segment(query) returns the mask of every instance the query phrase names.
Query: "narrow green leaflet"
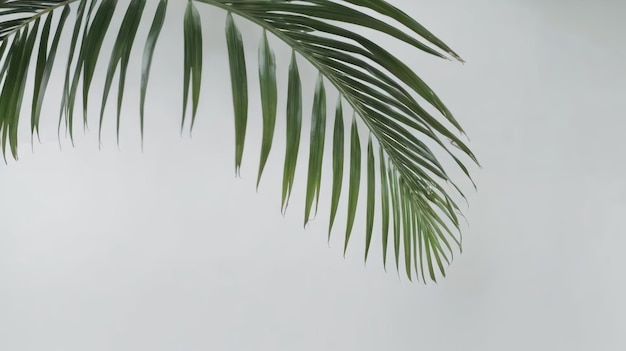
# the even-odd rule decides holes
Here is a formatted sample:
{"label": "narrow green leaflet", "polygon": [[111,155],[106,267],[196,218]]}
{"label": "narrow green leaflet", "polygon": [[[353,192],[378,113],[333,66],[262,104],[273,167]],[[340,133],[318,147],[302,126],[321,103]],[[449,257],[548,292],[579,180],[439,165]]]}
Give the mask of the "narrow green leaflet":
{"label": "narrow green leaflet", "polygon": [[413,211],[412,214],[412,220],[415,231],[412,242],[413,246],[412,248],[413,254],[413,264],[417,280],[419,280],[420,272],[422,276],[422,281],[426,281],[424,278],[423,271],[420,270],[422,266],[421,262],[422,256],[422,252],[421,251],[422,247],[421,243],[422,241],[423,231],[425,226],[422,224],[420,215],[419,211]]}
{"label": "narrow green leaflet", "polygon": [[247,123],[248,103],[247,78],[243,45],[241,34],[236,25],[230,12],[227,14],[226,27],[226,37],[229,59],[235,121],[235,143],[236,147],[235,154],[235,171],[239,176],[243,154]]}
{"label": "narrow green leaflet", "polygon": [[259,169],[257,179],[257,189],[266,163],[272,146],[275,127],[277,108],[277,94],[276,71],[276,66],[274,54],[270,48],[267,36],[267,32],[263,30],[263,34],[259,48],[259,74],[260,88],[263,122],[263,134]]}
{"label": "narrow green leaflet", "polygon": [[195,121],[199,100],[201,83],[202,69],[202,32],[200,16],[193,2],[194,1],[188,0],[184,18],[184,71],[183,104],[183,110],[181,126],[181,132],[184,125],[185,121],[189,90],[190,81],[191,79],[192,119],[190,130],[192,129]]}
{"label": "narrow green leaflet", "polygon": [[436,277],[434,274],[434,269],[432,259],[432,252],[434,248],[431,248],[432,243],[431,242],[431,238],[428,232],[424,237],[424,250],[426,254],[426,259],[428,267],[429,274],[432,280],[436,282]]}
{"label": "narrow green leaflet", "polygon": [[[75,97],[75,90],[77,86],[79,76],[83,66],[81,63],[81,54],[79,53],[73,79],[70,73],[77,46],[80,40],[81,25],[85,16],[85,10],[88,0],[81,0],[78,7],[72,36],[69,51],[69,56],[67,61],[64,86],[61,100],[58,127],[58,132],[60,135],[61,124],[63,120],[63,116],[65,116],[65,121],[66,131],[69,131],[70,138],[73,142],[73,113]],[[83,36],[85,36],[90,15],[96,2],[92,0],[84,25]]]}
{"label": "narrow green leaflet", "polygon": [[163,25],[167,8],[167,0],[160,0],[151,26],[148,35],[145,46],[143,55],[141,79],[140,98],[140,120],[141,138],[143,144],[144,132],[145,110],[145,102],[147,89],[154,50]]}
{"label": "narrow green leaflet", "polygon": [[387,252],[388,242],[389,226],[390,222],[389,213],[389,200],[390,202],[389,195],[390,197],[389,190],[388,177],[385,156],[382,148],[379,148],[379,156],[380,172],[381,186],[380,184],[381,192],[381,201],[382,223],[382,247],[383,265],[386,270]]}
{"label": "narrow green leaflet", "polygon": [[[20,109],[27,79],[30,60],[33,50],[37,33],[39,28],[39,18],[37,18],[28,35],[24,32],[17,44],[14,40],[13,45],[18,45],[16,51],[18,51],[17,55],[11,58],[12,67],[8,69],[13,71],[15,75],[7,75],[3,91],[8,90],[6,97],[6,109],[0,106],[0,112],[4,116],[2,135],[2,140],[3,156],[6,160],[5,154],[7,137],[13,159],[17,159],[18,128],[20,113]],[[5,105],[3,100],[0,105]],[[1,99],[4,100],[4,95]]]}
{"label": "narrow green leaflet", "polygon": [[[2,65],[2,69],[0,69],[0,81],[4,76],[7,71],[8,65],[7,66],[8,58],[10,55],[10,51],[6,59],[2,60],[5,63]],[[7,47],[10,40],[6,39],[5,38],[0,46],[0,58],[2,58],[5,52]]]}
{"label": "narrow green leaflet", "polygon": [[132,0],[129,5],[126,12],[113,48],[109,64],[105,81],[99,123],[99,134],[101,139],[102,126],[107,99],[116,69],[120,66],[117,110],[116,129],[117,141],[119,145],[119,136],[120,120],[122,99],[124,91],[127,68],[133,42],[135,38],[143,10],[145,6],[146,0]]}
{"label": "narrow green leaflet", "polygon": [[284,166],[282,192],[281,212],[285,213],[289,200],[293,185],[299,149],[302,124],[302,90],[300,77],[295,52],[292,52],[289,71],[287,97],[286,120],[286,150]]}
{"label": "narrow green leaflet", "polygon": [[[411,252],[412,248],[413,230],[413,226],[412,216],[409,215],[412,213],[411,206],[411,202],[409,201],[410,197],[403,197],[400,201],[403,230],[402,234],[403,236],[403,244],[405,264],[405,268],[408,279],[412,281]],[[400,182],[400,187],[404,186]]]}
{"label": "narrow green leaflet", "polygon": [[336,107],[334,124],[333,141],[333,179],[331,203],[331,208],[328,235],[328,240],[330,240],[331,231],[334,223],[339,203],[343,178],[344,156],[345,153],[344,148],[345,135],[344,137],[344,124],[341,98],[339,98]]}
{"label": "narrow green leaflet", "polygon": [[84,66],[83,79],[83,119],[85,124],[87,124],[87,116],[89,92],[95,71],[97,62],[100,56],[100,51],[102,47],[104,39],[110,24],[117,4],[117,0],[102,0],[95,14],[92,22],[89,27],[81,52],[82,56],[82,65]]}
{"label": "narrow green leaflet", "polygon": [[0,94],[0,132],[2,136],[2,147],[3,157],[6,163],[6,154],[7,142],[9,138],[9,133],[13,128],[15,121],[15,116],[16,110],[14,106],[18,91],[13,84],[7,84],[7,82],[18,82],[19,77],[21,72],[19,70],[26,39],[26,30],[17,33],[14,37],[11,46],[4,63],[3,72],[6,72],[6,75],[2,91]]}
{"label": "narrow green leaflet", "polygon": [[375,186],[376,182],[375,177],[375,162],[371,136],[368,141],[368,146],[367,151],[368,155],[367,160],[367,196],[366,219],[366,238],[365,261],[367,261],[373,230],[375,203]]}
{"label": "narrow green leaflet", "polygon": [[42,30],[42,35],[40,39],[40,45],[35,78],[32,107],[31,112],[31,133],[33,136],[36,132],[39,137],[39,125],[43,100],[55,60],[60,37],[64,26],[71,9],[66,5],[63,9],[61,16],[57,25],[57,29],[52,42],[48,51],[47,45],[50,32],[50,28],[53,16],[53,13],[48,14],[46,21]]}
{"label": "narrow green leaflet", "polygon": [[[417,235],[418,245],[416,254],[419,256],[419,271],[422,277],[422,280],[425,281],[424,267],[423,263],[424,259],[424,249],[425,231],[426,229],[423,216],[419,212],[415,212],[416,221],[418,228]],[[417,264],[417,259],[415,265],[415,270],[418,271]]]}
{"label": "narrow green leaflet", "polygon": [[317,214],[317,205],[319,202],[319,196],[321,181],[321,172],[325,140],[326,120],[326,95],[322,76],[320,75],[317,80],[313,102],[313,107],[311,123],[309,160],[304,222],[304,226],[308,223],[311,214],[313,202],[316,201],[315,212]]}
{"label": "narrow green leaflet", "polygon": [[[39,48],[36,65],[34,86],[39,88],[42,84],[43,77],[47,59],[49,35],[53,17],[53,13],[51,13],[46,16],[46,20],[42,29],[42,33],[40,39]],[[37,126],[36,119],[37,112],[36,107],[39,93],[39,89],[35,88],[33,94],[33,100],[31,110],[31,145],[33,144],[33,140]],[[43,102],[43,96],[41,100]]]}
{"label": "narrow green leaflet", "polygon": [[388,168],[391,193],[392,206],[393,222],[393,236],[394,252],[396,268],[399,272],[400,239],[402,227],[401,220],[401,212],[399,196],[398,183],[393,169],[390,167]]}
{"label": "narrow green leaflet", "polygon": [[359,195],[361,171],[361,146],[357,126],[356,119],[353,119],[351,129],[350,152],[350,173],[348,195],[348,212],[346,232],[344,248],[344,255],[345,255],[351,234],[355,218]]}

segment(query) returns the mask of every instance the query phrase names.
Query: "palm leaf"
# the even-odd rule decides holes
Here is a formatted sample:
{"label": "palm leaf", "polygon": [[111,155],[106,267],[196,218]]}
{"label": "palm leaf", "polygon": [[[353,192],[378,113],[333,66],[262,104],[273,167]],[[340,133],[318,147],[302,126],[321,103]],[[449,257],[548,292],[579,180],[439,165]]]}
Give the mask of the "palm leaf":
{"label": "palm leaf", "polygon": [[[441,160],[450,159],[469,177],[467,164],[478,162],[462,138],[461,126],[438,97],[412,69],[382,46],[360,33],[361,29],[374,31],[433,56],[461,61],[458,55],[406,13],[382,0],[188,0],[184,18],[183,39],[184,75],[182,127],[185,123],[188,100],[191,99],[191,130],[200,100],[202,64],[202,26],[197,7],[208,5],[226,11],[226,41],[230,67],[235,127],[235,171],[239,173],[243,157],[248,117],[248,79],[243,40],[236,23],[243,19],[258,25],[263,32],[258,54],[263,131],[257,187],[272,148],[278,107],[275,57],[267,37],[273,37],[292,48],[286,95],[286,151],[284,158],[281,211],[286,211],[294,183],[302,125],[302,87],[297,60],[304,60],[320,72],[313,99],[307,181],[305,185],[305,225],[318,208],[321,191],[327,123],[333,123],[332,154],[332,180],[329,237],[341,199],[341,193],[346,194],[347,217],[344,252],[347,248],[359,207],[359,199],[365,199],[365,257],[367,261],[376,219],[380,218],[383,263],[386,267],[388,243],[391,239],[397,269],[402,255],[407,277],[436,280],[450,262],[456,247],[461,248],[458,199],[465,196],[448,175]],[[109,55],[100,116],[100,131],[109,91],[118,68],[117,129],[119,138],[120,112],[128,66],[140,22],[152,18],[150,30],[145,40],[141,74],[140,121],[142,138],[146,96],[154,50],[162,28],[168,1],[160,0],[154,14],[144,11],[146,0],[130,0],[119,28],[111,27],[118,0],[5,0],[0,2],[0,130],[3,155],[8,150],[16,158],[20,108],[30,71],[29,62],[35,61],[31,125],[31,135],[38,134],[42,103],[55,59],[60,36],[72,32],[61,100],[59,126],[64,123],[72,138],[78,85],[82,81],[83,122],[86,127],[91,83],[98,61]],[[326,87],[337,89],[339,99],[333,120],[326,118]],[[353,114],[347,149],[344,131],[345,113],[342,102],[347,103]],[[111,54],[102,54],[104,38],[108,35],[116,35]],[[367,145],[362,145],[360,128],[368,131]],[[74,26],[68,30],[67,19],[74,10]],[[344,182],[344,162],[348,163],[348,181]],[[362,178],[367,192],[360,197]],[[58,12],[58,21],[52,18]]]}

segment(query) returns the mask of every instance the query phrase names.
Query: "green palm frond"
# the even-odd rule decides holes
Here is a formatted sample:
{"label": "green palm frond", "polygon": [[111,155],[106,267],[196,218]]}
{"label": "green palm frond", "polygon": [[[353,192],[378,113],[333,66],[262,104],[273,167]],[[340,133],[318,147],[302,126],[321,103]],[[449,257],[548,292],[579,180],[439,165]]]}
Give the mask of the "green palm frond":
{"label": "green palm frond", "polygon": [[[193,128],[201,92],[203,30],[197,6],[209,5],[226,11],[226,41],[230,67],[235,126],[235,170],[240,172],[248,119],[248,78],[243,41],[236,22],[243,18],[259,26],[263,33],[258,52],[258,73],[263,131],[257,185],[260,181],[273,144],[278,110],[278,94],[286,94],[286,148],[282,188],[282,212],[286,209],[293,188],[302,127],[302,88],[298,60],[303,59],[320,72],[313,94],[307,180],[305,186],[305,225],[318,210],[325,156],[332,158],[332,178],[329,237],[343,196],[347,209],[344,253],[347,248],[360,202],[365,202],[365,261],[368,256],[376,221],[379,217],[384,265],[391,244],[397,270],[402,257],[407,276],[424,281],[443,275],[455,252],[461,248],[458,199],[464,196],[440,163],[441,156],[450,159],[470,178],[466,162],[477,163],[476,158],[461,138],[463,131],[449,110],[412,69],[382,46],[352,28],[372,30],[433,56],[461,61],[460,57],[406,13],[382,0],[188,0],[184,16],[183,40],[184,74],[182,128],[185,124],[189,99],[191,103],[190,128]],[[109,93],[118,70],[117,129],[119,139],[120,112],[128,66],[140,23],[147,20],[152,22],[144,44],[140,85],[140,124],[143,137],[144,108],[154,49],[163,26],[168,0],[160,0],[154,13],[144,12],[148,0],[130,0],[119,27],[111,26],[118,0],[71,0],[59,1],[1,0],[0,5],[0,130],[3,155],[9,150],[16,157],[20,109],[29,75],[34,73],[34,87],[31,111],[31,135],[38,134],[42,103],[53,66],[63,66],[66,73],[60,108],[59,127],[64,124],[72,139],[76,99],[82,96],[83,124],[87,124],[87,110],[92,82],[98,61],[108,59],[100,116],[100,130]],[[277,91],[276,60],[268,39],[270,34],[292,48],[286,93]],[[61,36],[71,32],[67,62],[54,64]],[[106,36],[116,35],[111,54],[103,52],[103,43]],[[328,86],[339,92],[339,102],[327,101]],[[336,104],[334,118],[326,118],[328,103]],[[358,125],[368,127],[368,136],[361,135]],[[344,132],[346,115],[351,119],[350,129]],[[332,136],[325,135],[328,123],[332,123]],[[331,144],[331,156],[324,153],[326,143]]]}

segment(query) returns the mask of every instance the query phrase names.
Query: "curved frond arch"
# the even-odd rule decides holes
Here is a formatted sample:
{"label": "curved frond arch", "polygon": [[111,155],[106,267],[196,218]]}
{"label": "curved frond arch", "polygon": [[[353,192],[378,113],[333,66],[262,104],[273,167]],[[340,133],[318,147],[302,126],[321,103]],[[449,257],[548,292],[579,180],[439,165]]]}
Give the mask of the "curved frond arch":
{"label": "curved frond arch", "polygon": [[[347,211],[344,251],[348,248],[356,214],[361,209],[365,214],[365,261],[375,233],[380,233],[384,265],[391,251],[397,270],[402,265],[409,279],[432,280],[443,274],[461,245],[458,199],[465,196],[442,165],[440,157],[448,157],[469,177],[468,164],[477,164],[476,158],[464,140],[461,126],[440,99],[416,73],[381,44],[371,40],[353,27],[375,31],[391,39],[404,42],[415,50],[443,59],[462,61],[455,52],[403,11],[382,0],[187,0],[183,23],[184,90],[181,128],[187,119],[193,127],[201,94],[203,30],[197,6],[211,6],[225,11],[226,54],[229,59],[235,123],[235,169],[239,172],[247,133],[248,111],[249,79],[259,79],[263,128],[257,186],[260,181],[273,144],[277,118],[286,118],[286,151],[284,158],[281,211],[285,211],[293,188],[296,166],[301,149],[300,140],[305,115],[310,113],[311,129],[305,197],[304,224],[317,212],[320,198],[323,160],[330,157],[332,161],[332,178],[329,238],[339,206],[346,205]],[[17,158],[18,129],[27,79],[33,75],[34,87],[30,118],[31,135],[38,135],[43,100],[53,67],[66,69],[59,113],[59,129],[64,125],[72,139],[77,99],[82,101],[82,121],[87,124],[87,110],[94,73],[98,61],[108,62],[99,118],[101,128],[111,87],[117,81],[117,123],[119,139],[120,113],[131,50],[135,45],[143,45],[139,107],[141,131],[143,137],[144,109],[154,51],[163,26],[169,0],[159,0],[155,11],[145,11],[147,0],[129,0],[119,27],[111,25],[115,11],[120,5],[117,0],[6,0],[0,2],[0,132],[2,152]],[[246,54],[237,21],[251,21],[262,31],[257,72],[249,74],[244,58]],[[312,99],[313,111],[303,111],[302,83],[298,62],[306,61],[319,71]],[[290,67],[278,67],[267,36],[273,36],[292,48]],[[60,62],[56,59],[59,42],[65,35],[70,41],[68,61]],[[288,83],[286,91],[277,90],[276,71],[287,69]],[[138,28],[142,21],[150,21],[150,29],[146,38],[137,38]],[[110,52],[103,51],[103,43],[106,36],[116,36]],[[327,101],[327,88],[337,89],[339,101]],[[336,106],[334,116],[325,116],[328,103]],[[287,97],[286,106],[277,106],[280,93]],[[368,136],[359,132],[358,125],[367,126]],[[332,122],[332,135],[326,135],[326,126]],[[331,144],[331,154],[325,154],[325,144]]]}

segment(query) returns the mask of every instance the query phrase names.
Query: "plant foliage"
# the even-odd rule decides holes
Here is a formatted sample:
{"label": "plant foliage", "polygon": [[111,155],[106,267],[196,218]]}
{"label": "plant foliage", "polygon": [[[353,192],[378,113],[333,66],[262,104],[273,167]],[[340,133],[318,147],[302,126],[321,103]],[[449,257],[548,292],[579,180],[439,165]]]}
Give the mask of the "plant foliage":
{"label": "plant foliage", "polygon": [[[212,6],[226,11],[225,31],[232,89],[235,129],[235,168],[239,173],[244,149],[248,116],[248,77],[243,40],[236,23],[243,19],[258,25],[263,35],[259,45],[257,74],[260,83],[262,135],[257,185],[261,178],[273,144],[277,117],[282,110],[286,119],[286,144],[282,188],[282,210],[286,210],[293,187],[303,124],[303,100],[298,61],[304,60],[320,71],[313,93],[307,179],[305,186],[304,224],[318,211],[324,156],[332,159],[332,178],[329,238],[342,197],[347,208],[344,253],[348,246],[360,200],[365,203],[365,261],[368,256],[376,219],[380,219],[379,238],[382,242],[384,265],[390,250],[397,270],[402,264],[409,279],[436,280],[439,273],[445,276],[445,268],[461,245],[458,198],[463,196],[440,162],[440,157],[448,157],[469,177],[466,162],[478,162],[460,136],[463,132],[458,122],[437,96],[412,69],[382,46],[352,28],[371,30],[408,44],[416,50],[441,58],[461,60],[450,48],[403,11],[381,0],[187,0],[184,21],[183,55],[184,59],[182,123],[184,128],[190,103],[190,129],[194,123],[201,93],[203,29],[197,6]],[[122,6],[117,0],[0,0],[0,133],[3,155],[9,152],[16,159],[21,108],[28,78],[34,80],[30,118],[31,135],[38,135],[43,101],[53,68],[58,66],[66,72],[59,113],[59,127],[64,126],[73,139],[76,100],[81,98],[83,124],[87,124],[87,111],[94,74],[98,61],[108,62],[99,118],[100,131],[110,90],[117,76],[117,129],[119,138],[120,113],[131,50],[137,42],[139,24],[143,21],[151,21],[149,32],[143,40],[144,49],[140,80],[139,116],[142,136],[147,89],[154,50],[163,26],[169,0],[159,0],[155,10],[146,11],[147,0],[131,0]],[[270,35],[292,48],[286,91],[278,91],[276,79],[276,60],[268,39]],[[62,36],[69,38],[69,55],[67,62],[56,62],[57,50]],[[339,101],[327,101],[326,90],[329,85],[339,92]],[[111,52],[102,51],[106,35],[116,35]],[[110,25],[118,7],[124,12],[121,24],[115,27]],[[334,118],[326,118],[327,104],[336,104]],[[286,94],[286,108],[277,105],[278,94]],[[360,135],[357,125],[366,125],[369,135]],[[326,143],[331,144],[331,155],[324,154]],[[327,125],[331,123],[332,135],[326,135]],[[346,119],[345,104],[351,109]]]}

